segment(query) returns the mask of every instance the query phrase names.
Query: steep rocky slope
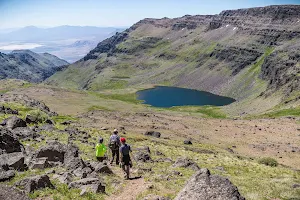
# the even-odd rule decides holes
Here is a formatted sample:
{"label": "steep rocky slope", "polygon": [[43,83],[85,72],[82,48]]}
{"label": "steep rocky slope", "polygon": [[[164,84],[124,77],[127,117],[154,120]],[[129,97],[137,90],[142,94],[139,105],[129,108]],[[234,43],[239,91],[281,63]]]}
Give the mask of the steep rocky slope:
{"label": "steep rocky slope", "polygon": [[42,54],[38,54],[28,50],[17,50],[10,53],[11,54],[6,54],[0,53],[0,79],[10,78],[21,79],[26,80],[32,82],[40,82],[44,80],[53,74],[57,71],[63,69],[61,68],[69,63],[53,55],[46,53]]}
{"label": "steep rocky slope", "polygon": [[266,110],[281,102],[296,102],[299,98],[299,77],[300,64],[299,60],[300,40],[300,5],[286,5],[224,11],[217,15],[202,15],[192,16],[188,15],[173,19],[166,18],[160,19],[143,19],[125,31],[99,43],[96,48],[75,64],[71,65],[65,70],[54,75],[47,82],[51,84],[92,90],[115,89],[152,84],[170,85],[207,91],[236,98],[239,102],[267,98],[276,99],[275,103],[267,104],[262,108]]}

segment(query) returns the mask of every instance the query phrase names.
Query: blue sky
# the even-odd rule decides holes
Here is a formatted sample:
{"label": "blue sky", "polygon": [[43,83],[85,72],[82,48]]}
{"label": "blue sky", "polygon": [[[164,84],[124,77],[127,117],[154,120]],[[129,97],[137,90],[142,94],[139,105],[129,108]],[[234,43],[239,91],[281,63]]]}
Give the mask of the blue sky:
{"label": "blue sky", "polygon": [[62,25],[98,26],[129,26],[142,19],[148,17],[155,18],[170,17],[170,18],[182,16],[186,14],[217,14],[223,10],[253,7],[280,4],[300,4],[300,0],[146,0],[85,0],[0,0],[0,29],[19,27],[29,26],[29,25],[50,27]]}

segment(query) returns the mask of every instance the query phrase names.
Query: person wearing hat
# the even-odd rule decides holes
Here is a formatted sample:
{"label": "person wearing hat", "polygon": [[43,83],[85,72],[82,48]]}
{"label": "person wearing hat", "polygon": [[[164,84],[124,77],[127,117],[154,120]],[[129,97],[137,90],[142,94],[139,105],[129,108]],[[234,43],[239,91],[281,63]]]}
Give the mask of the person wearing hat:
{"label": "person wearing hat", "polygon": [[109,142],[109,147],[111,150],[112,154],[112,158],[110,163],[111,165],[114,161],[114,160],[116,156],[116,165],[119,165],[119,149],[121,145],[120,141],[120,137],[119,137],[117,129],[114,129],[113,133],[110,137]]}
{"label": "person wearing hat", "polygon": [[126,144],[126,139],[124,138],[120,138],[122,146],[120,147],[121,161],[121,165],[123,170],[125,174],[125,178],[128,180],[130,177],[130,167],[132,167],[132,164],[130,156],[131,149],[130,145]]}
{"label": "person wearing hat", "polygon": [[96,158],[99,162],[103,162],[105,158],[105,154],[107,150],[106,146],[103,143],[103,138],[100,137],[99,139],[99,143],[97,143],[95,148],[96,150]]}

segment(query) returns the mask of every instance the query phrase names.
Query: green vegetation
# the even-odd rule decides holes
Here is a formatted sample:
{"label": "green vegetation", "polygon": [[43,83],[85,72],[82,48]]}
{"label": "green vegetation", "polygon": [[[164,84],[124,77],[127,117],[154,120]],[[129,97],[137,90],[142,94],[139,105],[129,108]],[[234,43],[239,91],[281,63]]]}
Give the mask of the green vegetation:
{"label": "green vegetation", "polygon": [[136,99],[136,93],[119,94],[107,94],[92,92],[88,92],[89,94],[106,99],[118,100],[123,101],[130,103],[136,104],[141,103],[141,101]]}
{"label": "green vegetation", "polygon": [[295,107],[297,108],[293,108],[278,110],[266,113],[260,116],[261,117],[266,117],[270,118],[288,116],[300,116],[300,107]]}
{"label": "green vegetation", "polygon": [[214,106],[175,106],[177,107],[166,108],[166,110],[176,111],[183,112],[196,113],[200,113],[204,116],[202,117],[211,118],[215,118],[222,119],[227,118],[226,114],[222,112],[220,107]]}
{"label": "green vegetation", "polygon": [[265,164],[263,165],[274,167],[278,166],[278,163],[275,159],[269,157],[263,158],[262,158],[257,161],[261,164]]}

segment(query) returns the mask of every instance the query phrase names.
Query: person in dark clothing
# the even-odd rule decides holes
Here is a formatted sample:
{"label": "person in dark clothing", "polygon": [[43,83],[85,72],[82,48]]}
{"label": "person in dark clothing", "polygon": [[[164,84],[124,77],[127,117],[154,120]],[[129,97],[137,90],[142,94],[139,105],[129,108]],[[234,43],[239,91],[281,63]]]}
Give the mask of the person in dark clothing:
{"label": "person in dark clothing", "polygon": [[121,160],[122,168],[125,174],[125,178],[128,179],[130,178],[130,169],[132,166],[132,164],[130,156],[131,149],[130,145],[126,144],[126,139],[124,138],[119,139],[121,140],[122,146],[120,148]]}
{"label": "person in dark clothing", "polygon": [[116,156],[116,165],[119,165],[119,149],[121,145],[120,141],[120,137],[118,136],[118,132],[116,128],[113,132],[113,136],[112,134],[109,140],[109,147],[111,150],[112,154],[112,158],[110,163],[111,165],[114,161],[114,160]]}

